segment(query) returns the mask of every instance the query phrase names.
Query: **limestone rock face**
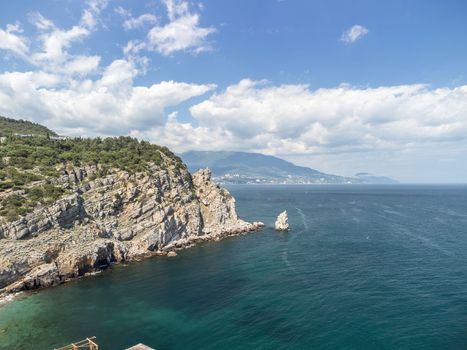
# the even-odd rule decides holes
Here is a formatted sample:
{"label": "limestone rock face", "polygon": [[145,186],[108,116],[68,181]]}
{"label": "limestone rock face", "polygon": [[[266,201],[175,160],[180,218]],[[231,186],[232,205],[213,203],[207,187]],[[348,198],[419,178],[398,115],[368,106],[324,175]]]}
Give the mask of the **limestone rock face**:
{"label": "limestone rock face", "polygon": [[279,214],[276,220],[275,225],[275,229],[279,231],[287,231],[289,230],[288,217],[287,211],[283,211],[283,212]]}
{"label": "limestone rock face", "polygon": [[229,192],[212,182],[210,170],[201,170],[192,176],[186,169],[166,160],[168,165],[163,168],[154,166],[150,172],[132,174],[117,169],[104,177],[97,178],[90,176],[96,172],[95,168],[72,169],[58,180],[72,193],[51,204],[38,207],[32,212],[14,222],[7,223],[0,218],[0,292],[14,292],[26,289],[46,287],[102,269],[114,263],[134,260],[183,248],[204,240],[218,240],[227,236],[255,231],[265,226],[260,222],[248,223],[238,218],[235,208],[235,201]]}

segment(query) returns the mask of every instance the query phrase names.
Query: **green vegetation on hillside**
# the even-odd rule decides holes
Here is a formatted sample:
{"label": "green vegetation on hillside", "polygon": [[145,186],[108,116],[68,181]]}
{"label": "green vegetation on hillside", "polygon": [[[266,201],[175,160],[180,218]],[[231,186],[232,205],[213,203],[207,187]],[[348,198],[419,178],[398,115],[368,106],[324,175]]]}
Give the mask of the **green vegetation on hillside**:
{"label": "green vegetation on hillside", "polygon": [[0,116],[0,137],[17,134],[28,135],[40,135],[44,136],[48,135],[53,136],[57,136],[57,134],[46,127],[39,124],[28,121],[22,120],[18,120],[4,117]]}
{"label": "green vegetation on hillside", "polygon": [[53,172],[55,165],[68,162],[77,166],[88,165],[98,165],[134,172],[147,171],[150,164],[163,165],[162,154],[174,160],[177,165],[182,166],[182,161],[167,148],[129,137],[107,138],[79,138],[59,140],[54,140],[44,137],[8,137],[6,141],[0,145],[0,154],[8,160],[6,165],[4,160],[0,165],[0,170],[7,165],[21,169],[32,169],[37,166],[43,175],[49,175],[49,171]]}
{"label": "green vegetation on hillside", "polygon": [[[182,161],[167,148],[152,144],[129,137],[107,138],[81,138],[57,140],[42,136],[28,137],[9,136],[0,145],[0,215],[8,221],[14,220],[32,210],[37,204],[53,202],[66,192],[56,180],[63,172],[67,165],[71,164],[75,166],[96,165],[101,170],[94,176],[104,176],[112,169],[120,169],[132,173],[149,171],[151,167],[155,165],[163,168],[167,165],[163,156],[170,158],[175,166],[179,168],[184,167]],[[17,191],[5,196],[4,191]]]}
{"label": "green vegetation on hillside", "polygon": [[62,187],[48,183],[44,183],[30,188],[25,189],[24,193],[20,194],[16,193],[0,199],[0,216],[4,217],[8,222],[13,221],[18,219],[20,215],[24,215],[33,210],[36,205],[40,203],[47,204],[51,203],[58,199],[62,194],[66,192]]}

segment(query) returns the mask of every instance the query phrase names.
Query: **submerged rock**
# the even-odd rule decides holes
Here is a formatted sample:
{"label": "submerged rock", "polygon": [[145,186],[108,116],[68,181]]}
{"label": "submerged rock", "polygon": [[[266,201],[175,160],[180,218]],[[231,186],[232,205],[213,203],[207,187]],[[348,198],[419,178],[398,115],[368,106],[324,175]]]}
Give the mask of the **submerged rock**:
{"label": "submerged rock", "polygon": [[283,212],[279,214],[276,220],[275,225],[275,229],[279,231],[287,231],[289,230],[288,217],[287,211],[283,211]]}

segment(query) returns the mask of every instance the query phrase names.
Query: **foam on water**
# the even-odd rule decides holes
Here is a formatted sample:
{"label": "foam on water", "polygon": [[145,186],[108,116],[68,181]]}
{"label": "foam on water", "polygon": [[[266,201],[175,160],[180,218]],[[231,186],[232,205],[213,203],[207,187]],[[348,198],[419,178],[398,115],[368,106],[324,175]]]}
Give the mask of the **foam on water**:
{"label": "foam on water", "polygon": [[303,212],[300,208],[295,208],[300,216],[302,221],[303,229],[297,231],[292,233],[292,237],[288,240],[282,253],[282,258],[284,262],[291,271],[298,274],[298,272],[296,268],[291,264],[288,258],[289,246],[298,236],[299,235],[308,230],[308,225],[306,221],[306,217]]}
{"label": "foam on water", "polygon": [[17,297],[23,293],[19,292],[18,293],[6,294],[0,294],[0,307],[5,304],[13,301]]}
{"label": "foam on water", "polygon": [[421,233],[417,233],[415,232],[417,231],[408,229],[400,225],[394,225],[395,227],[395,231],[399,234],[401,234],[409,237],[414,239],[429,248],[437,250],[442,253],[447,255],[454,256],[455,254],[449,250],[445,249],[431,239],[427,237],[424,237]]}
{"label": "foam on water", "polygon": [[308,225],[306,216],[300,208],[296,208],[296,209],[299,214],[305,231],[308,231],[309,227]]}

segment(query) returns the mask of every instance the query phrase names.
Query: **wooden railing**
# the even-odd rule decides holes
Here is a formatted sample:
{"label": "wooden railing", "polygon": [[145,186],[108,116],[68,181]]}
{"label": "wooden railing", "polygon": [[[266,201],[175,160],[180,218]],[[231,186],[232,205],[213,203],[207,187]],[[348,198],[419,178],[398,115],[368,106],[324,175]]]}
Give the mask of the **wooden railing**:
{"label": "wooden railing", "polygon": [[53,349],[56,350],[77,350],[82,349],[95,350],[99,350],[98,344],[94,341],[96,341],[96,337],[95,336],[84,339],[78,342],[73,343],[63,347]]}

